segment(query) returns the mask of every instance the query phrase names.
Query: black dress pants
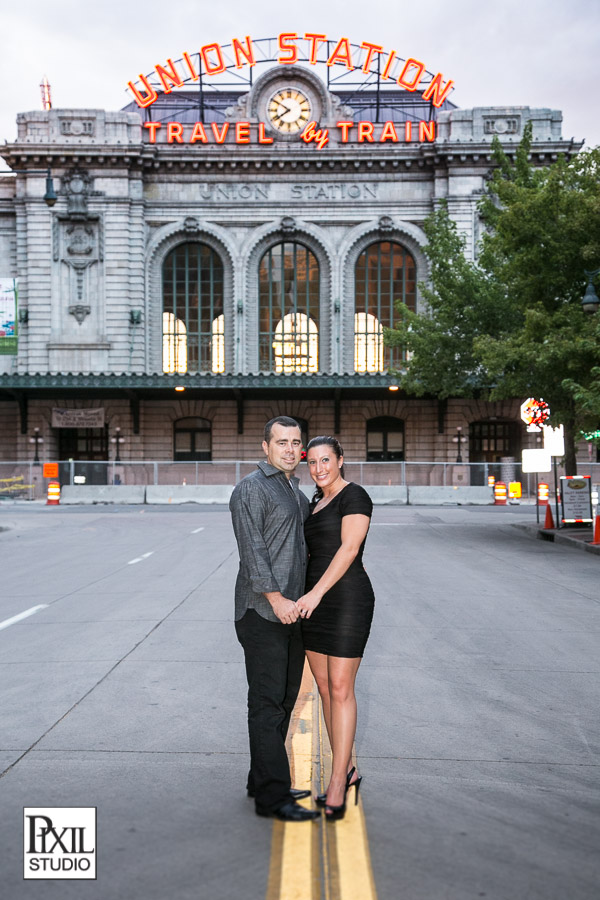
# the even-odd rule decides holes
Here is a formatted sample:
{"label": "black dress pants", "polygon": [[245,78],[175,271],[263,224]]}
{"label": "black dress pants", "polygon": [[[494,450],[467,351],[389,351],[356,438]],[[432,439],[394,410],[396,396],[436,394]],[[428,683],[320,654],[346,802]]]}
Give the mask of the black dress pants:
{"label": "black dress pants", "polygon": [[291,625],[269,621],[250,608],[235,624],[236,634],[244,650],[248,689],[248,723],[251,763],[247,786],[254,790],[256,806],[269,811],[276,810],[289,800],[291,784],[289,764],[285,742],[292,711],[299,692],[304,664],[304,652],[299,621]]}

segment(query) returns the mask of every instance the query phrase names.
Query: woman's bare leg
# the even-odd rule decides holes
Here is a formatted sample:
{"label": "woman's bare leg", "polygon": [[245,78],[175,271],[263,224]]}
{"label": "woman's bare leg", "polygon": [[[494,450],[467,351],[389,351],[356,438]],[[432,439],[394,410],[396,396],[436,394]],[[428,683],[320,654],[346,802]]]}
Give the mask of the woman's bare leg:
{"label": "woman's bare leg", "polygon": [[344,658],[328,656],[327,661],[330,710],[330,740],[332,748],[332,772],[327,794],[327,806],[340,806],[344,801],[347,774],[351,766],[352,749],[356,731],[357,712],[354,685],[361,658]]}
{"label": "woman's bare leg", "polygon": [[327,655],[313,651],[306,650],[306,655],[313,675],[316,681],[323,708],[323,715],[330,744],[332,743],[329,688]]}

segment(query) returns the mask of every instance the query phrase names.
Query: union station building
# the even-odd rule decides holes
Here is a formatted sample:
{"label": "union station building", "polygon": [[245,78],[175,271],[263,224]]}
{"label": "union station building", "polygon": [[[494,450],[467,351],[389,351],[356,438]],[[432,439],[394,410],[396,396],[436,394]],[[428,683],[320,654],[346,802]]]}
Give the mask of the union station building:
{"label": "union station building", "polygon": [[519,454],[532,440],[518,414],[523,398],[502,402],[405,396],[392,375],[406,360],[383,344],[383,329],[395,323],[397,300],[422,309],[418,283],[428,281],[423,222],[443,198],[466,241],[466,252],[474,258],[480,234],[477,206],[492,164],[491,141],[496,134],[509,152],[516,148],[527,122],[533,122],[533,161],[541,165],[580,148],[561,136],[561,112],[527,107],[459,109],[448,78],[371,45],[283,37],[216,45],[165,63],[130,85],[130,102],[120,111],[50,108],[17,115],[17,136],[0,151],[11,172],[0,174],[0,281],[17,280],[17,352],[0,355],[0,460],[32,459],[32,434],[42,437],[44,460],[152,460],[252,460],[258,457],[264,421],[280,413],[298,418],[306,439],[325,432],[339,436],[349,461],[456,461],[458,428],[465,438],[463,461],[492,462]]}

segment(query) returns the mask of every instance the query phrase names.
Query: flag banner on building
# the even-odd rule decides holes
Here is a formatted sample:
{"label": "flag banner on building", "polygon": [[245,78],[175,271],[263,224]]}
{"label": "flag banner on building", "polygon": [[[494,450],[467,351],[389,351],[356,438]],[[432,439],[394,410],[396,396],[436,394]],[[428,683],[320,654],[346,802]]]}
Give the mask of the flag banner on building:
{"label": "flag banner on building", "polygon": [[0,355],[17,355],[17,314],[18,280],[13,278],[0,278]]}
{"label": "flag banner on building", "polygon": [[52,408],[52,428],[100,428],[104,427],[105,421],[105,408],[79,409]]}

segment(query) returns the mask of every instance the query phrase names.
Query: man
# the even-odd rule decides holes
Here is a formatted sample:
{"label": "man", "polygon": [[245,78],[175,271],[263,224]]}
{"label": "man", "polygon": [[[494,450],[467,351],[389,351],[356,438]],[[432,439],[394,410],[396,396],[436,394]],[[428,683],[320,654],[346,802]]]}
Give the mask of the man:
{"label": "man", "polygon": [[235,592],[235,629],[244,651],[248,686],[248,722],[251,761],[247,793],[255,799],[257,814],[289,821],[304,821],[317,818],[321,813],[301,806],[295,801],[309,795],[310,791],[295,791],[291,788],[290,771],[285,742],[292,710],[299,692],[304,662],[304,655],[296,600],[304,593],[306,558],[303,524],[309,512],[308,500],[298,487],[299,479],[294,476],[302,451],[301,431],[295,419],[279,416],[266,423],[262,448],[267,458],[235,487],[230,502],[230,507],[240,560]]}

